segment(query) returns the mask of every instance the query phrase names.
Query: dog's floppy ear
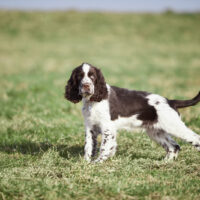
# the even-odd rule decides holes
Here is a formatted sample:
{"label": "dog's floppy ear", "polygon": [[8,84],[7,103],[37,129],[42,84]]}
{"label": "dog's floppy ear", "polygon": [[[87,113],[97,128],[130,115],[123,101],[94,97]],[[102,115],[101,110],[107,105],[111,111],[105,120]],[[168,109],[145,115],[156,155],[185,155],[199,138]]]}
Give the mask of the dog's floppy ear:
{"label": "dog's floppy ear", "polygon": [[80,80],[78,78],[78,73],[80,72],[81,68],[82,67],[79,67],[75,68],[72,72],[70,79],[68,81],[66,86],[65,87],[65,98],[70,101],[74,103],[77,103],[81,101],[82,99],[82,97],[79,93],[79,88]]}
{"label": "dog's floppy ear", "polygon": [[99,68],[94,67],[96,72],[96,79],[94,85],[95,86],[94,89],[94,94],[90,99],[90,101],[95,101],[100,102],[102,100],[107,98],[108,97],[108,93],[105,80],[102,73]]}

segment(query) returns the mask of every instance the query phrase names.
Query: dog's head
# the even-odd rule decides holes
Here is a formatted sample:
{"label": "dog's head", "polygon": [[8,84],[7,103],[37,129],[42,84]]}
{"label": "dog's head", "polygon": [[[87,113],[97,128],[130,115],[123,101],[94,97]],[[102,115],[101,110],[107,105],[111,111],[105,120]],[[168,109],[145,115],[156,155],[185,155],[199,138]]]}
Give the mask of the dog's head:
{"label": "dog's head", "polygon": [[107,98],[108,94],[108,93],[105,81],[100,69],[97,68],[89,64],[85,63],[83,63],[83,64],[77,67],[73,70],[70,78],[65,88],[65,98],[74,103],[77,103],[83,99],[81,98],[86,98],[87,100],[100,102],[102,100]]}

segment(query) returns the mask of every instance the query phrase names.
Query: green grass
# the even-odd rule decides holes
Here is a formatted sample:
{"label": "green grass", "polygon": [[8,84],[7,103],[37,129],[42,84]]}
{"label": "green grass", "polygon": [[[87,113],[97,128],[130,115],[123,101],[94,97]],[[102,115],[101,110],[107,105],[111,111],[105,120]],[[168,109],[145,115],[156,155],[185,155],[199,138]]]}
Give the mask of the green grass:
{"label": "green grass", "polygon": [[[200,14],[175,14],[171,13],[159,14],[124,14],[61,12],[44,13],[12,12],[0,11],[0,199],[47,199],[51,200],[72,199],[192,199],[200,199],[200,154],[188,144],[177,139],[182,148],[177,161],[170,163],[165,163],[161,160],[166,156],[164,150],[148,138],[145,133],[120,132],[117,139],[119,144],[116,156],[102,164],[92,165],[87,164],[83,159],[84,132],[83,119],[81,115],[81,103],[76,105],[66,101],[63,96],[66,82],[70,75],[73,68],[84,62],[88,62],[101,68],[109,84],[139,90],[145,90],[160,94],[167,97],[185,99],[193,97],[200,90]],[[184,120],[188,126],[200,134],[200,105],[180,111]]]}

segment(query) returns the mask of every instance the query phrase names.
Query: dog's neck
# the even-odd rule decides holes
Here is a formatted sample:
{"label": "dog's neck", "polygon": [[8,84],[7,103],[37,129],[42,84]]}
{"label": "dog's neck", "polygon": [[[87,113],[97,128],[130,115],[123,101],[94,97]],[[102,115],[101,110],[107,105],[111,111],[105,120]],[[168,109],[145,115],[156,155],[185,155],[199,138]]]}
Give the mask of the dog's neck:
{"label": "dog's neck", "polygon": [[98,103],[99,102],[90,101],[90,97],[88,98],[89,97],[85,98],[85,96],[82,100],[83,104],[83,108],[92,108],[94,104]]}

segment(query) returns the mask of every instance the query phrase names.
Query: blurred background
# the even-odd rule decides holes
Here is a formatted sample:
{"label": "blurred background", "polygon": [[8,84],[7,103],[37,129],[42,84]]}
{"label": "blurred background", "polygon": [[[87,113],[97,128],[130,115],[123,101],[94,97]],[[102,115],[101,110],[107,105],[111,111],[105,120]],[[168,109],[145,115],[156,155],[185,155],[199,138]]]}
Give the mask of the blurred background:
{"label": "blurred background", "polygon": [[8,0],[10,1],[1,0],[0,3],[1,8],[8,9],[31,10],[70,10],[93,11],[100,11],[135,12],[162,12],[168,10],[172,10],[178,12],[196,12],[200,10],[200,2],[197,0],[166,0],[162,1],[158,0],[148,0],[150,1],[142,0],[139,1],[135,0],[127,0],[123,1],[119,0],[111,1],[113,0],[100,0],[102,1],[94,0],[61,0],[57,1],[53,0],[42,0],[44,1],[36,0]]}
{"label": "blurred background", "polygon": [[[200,0],[139,0],[117,0],[113,1],[107,0],[13,0],[0,0],[0,167],[0,193],[3,199],[72,199],[108,199],[112,197],[116,199],[128,199],[132,195],[137,197],[145,196],[149,199],[155,198],[160,199],[164,195],[168,195],[167,199],[174,199],[178,194],[178,199],[199,199],[199,178],[196,174],[199,170],[199,155],[187,147],[188,151],[184,150],[185,144],[179,161],[171,165],[157,165],[157,161],[162,159],[165,153],[144,135],[124,132],[118,136],[119,143],[117,157],[105,169],[100,166],[88,169],[87,165],[79,163],[83,156],[84,134],[84,129],[81,111],[82,103],[74,105],[64,99],[64,89],[73,68],[84,62],[90,63],[100,68],[109,84],[136,90],[143,90],[159,94],[169,98],[189,99],[195,96],[200,88]],[[191,108],[182,110],[183,118],[190,127],[199,134],[200,131],[199,105]],[[150,168],[153,172],[150,177]]]}

